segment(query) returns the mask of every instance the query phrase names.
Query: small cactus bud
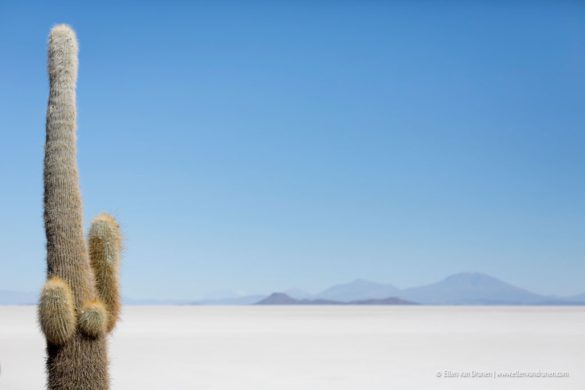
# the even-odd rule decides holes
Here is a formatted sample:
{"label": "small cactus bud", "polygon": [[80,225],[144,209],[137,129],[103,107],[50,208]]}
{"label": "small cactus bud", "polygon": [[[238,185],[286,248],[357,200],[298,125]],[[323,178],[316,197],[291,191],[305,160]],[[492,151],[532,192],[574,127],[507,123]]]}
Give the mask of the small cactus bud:
{"label": "small cactus bud", "polygon": [[107,312],[104,305],[100,301],[96,300],[83,306],[79,315],[79,328],[81,332],[87,336],[95,338],[106,332],[107,322]]}
{"label": "small cactus bud", "polygon": [[48,342],[57,345],[62,345],[72,336],[75,330],[76,321],[75,316],[74,301],[72,293],[67,283],[58,277],[54,276],[47,281],[43,289],[40,299],[38,311],[41,328]]}

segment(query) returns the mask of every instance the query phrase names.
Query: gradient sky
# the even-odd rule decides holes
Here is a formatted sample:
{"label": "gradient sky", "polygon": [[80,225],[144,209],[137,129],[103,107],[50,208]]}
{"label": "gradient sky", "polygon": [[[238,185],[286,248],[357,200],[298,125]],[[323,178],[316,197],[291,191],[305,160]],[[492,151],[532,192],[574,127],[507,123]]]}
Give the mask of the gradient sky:
{"label": "gradient sky", "polygon": [[50,26],[63,21],[75,27],[81,44],[78,95],[79,160],[86,221],[104,209],[117,215],[125,231],[126,249],[122,271],[125,297],[194,298],[225,289],[262,293],[294,287],[315,291],[338,282],[364,278],[406,287],[435,281],[455,272],[481,271],[543,294],[585,293],[585,2],[380,2],[376,1],[170,2],[0,2],[0,181],[0,289],[39,291],[45,276],[45,241],[42,220],[42,170],[45,114],[47,97],[46,42]]}

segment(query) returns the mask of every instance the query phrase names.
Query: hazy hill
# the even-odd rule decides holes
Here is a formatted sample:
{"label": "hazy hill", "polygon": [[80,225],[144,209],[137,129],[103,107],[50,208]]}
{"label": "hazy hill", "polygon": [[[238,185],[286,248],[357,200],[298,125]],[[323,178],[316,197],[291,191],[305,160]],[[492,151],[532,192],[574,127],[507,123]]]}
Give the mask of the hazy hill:
{"label": "hazy hill", "polygon": [[564,301],[558,298],[543,296],[515,286],[485,274],[477,273],[458,273],[450,276],[438,282],[423,286],[405,289],[398,294],[400,297],[426,304],[449,304],[453,305],[470,304],[532,304],[563,303]]}
{"label": "hazy hill", "polygon": [[398,296],[400,290],[390,284],[383,284],[360,279],[358,279],[348,283],[335,285],[327,289],[316,295],[316,298],[333,300],[338,301],[350,301],[372,299],[380,299]]}
{"label": "hazy hill", "polygon": [[571,301],[582,302],[580,303],[585,303],[585,293],[581,294],[575,296],[572,296],[567,299],[570,299]]}
{"label": "hazy hill", "polygon": [[291,288],[284,291],[283,292],[287,295],[293,298],[298,299],[311,299],[315,298],[315,295],[309,292],[296,288]]}
{"label": "hazy hill", "polygon": [[298,299],[291,297],[288,294],[276,292],[269,295],[255,303],[261,305],[331,305],[340,304],[340,302],[335,301],[331,300],[315,299]]}

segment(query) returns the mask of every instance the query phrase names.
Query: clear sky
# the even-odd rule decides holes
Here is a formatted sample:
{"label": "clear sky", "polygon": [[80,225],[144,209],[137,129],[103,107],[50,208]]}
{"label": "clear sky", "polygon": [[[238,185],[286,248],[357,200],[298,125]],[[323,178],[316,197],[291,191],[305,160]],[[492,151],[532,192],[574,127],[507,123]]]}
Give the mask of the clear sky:
{"label": "clear sky", "polygon": [[294,287],[315,291],[335,283],[364,278],[406,287],[435,281],[455,272],[480,271],[543,294],[585,293],[585,2],[312,1],[232,2],[0,2],[0,219],[0,289],[39,291],[45,276],[45,241],[42,220],[42,170],[45,114],[47,97],[46,46],[48,30],[56,23],[67,22],[76,29],[80,43],[80,68],[78,88],[78,151],[87,225],[99,211],[111,211],[122,223],[126,239],[122,291],[127,297],[196,298],[224,288],[262,293]]}

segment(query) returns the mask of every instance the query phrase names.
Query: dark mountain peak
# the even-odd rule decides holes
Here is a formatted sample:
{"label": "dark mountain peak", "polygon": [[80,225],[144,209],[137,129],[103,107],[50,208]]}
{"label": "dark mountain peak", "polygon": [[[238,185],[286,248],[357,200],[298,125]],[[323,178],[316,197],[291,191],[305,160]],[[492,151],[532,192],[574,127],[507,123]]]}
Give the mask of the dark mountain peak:
{"label": "dark mountain peak", "polygon": [[286,304],[294,304],[298,302],[299,301],[291,297],[284,293],[278,292],[274,292],[267,297],[256,303],[260,305],[269,304],[275,305]]}

